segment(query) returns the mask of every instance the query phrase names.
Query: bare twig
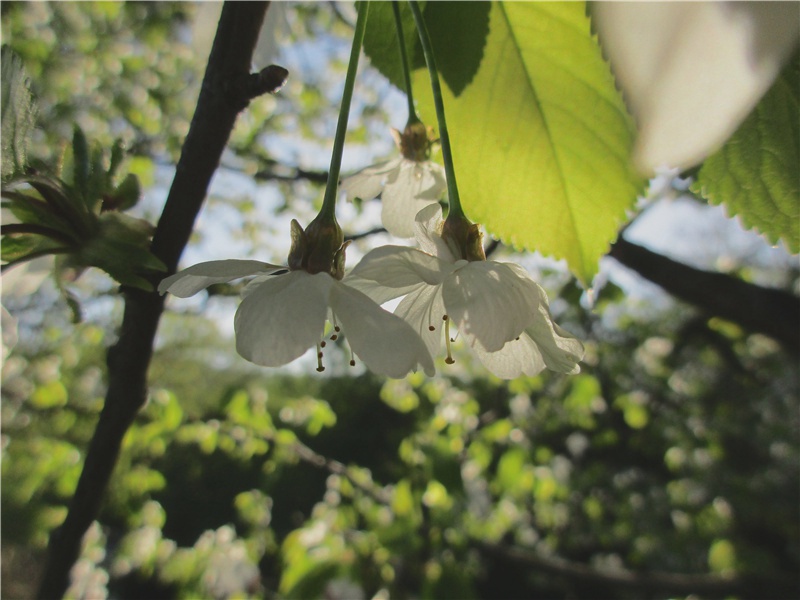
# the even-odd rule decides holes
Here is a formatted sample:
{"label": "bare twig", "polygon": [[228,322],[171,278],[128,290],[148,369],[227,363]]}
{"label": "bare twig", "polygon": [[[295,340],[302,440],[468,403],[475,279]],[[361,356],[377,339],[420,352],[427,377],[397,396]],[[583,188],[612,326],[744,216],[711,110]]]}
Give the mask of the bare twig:
{"label": "bare twig", "polygon": [[299,441],[295,441],[288,447],[294,452],[298,458],[311,465],[325,470],[332,474],[346,478],[353,486],[364,492],[374,500],[385,505],[391,505],[392,500],[390,496],[386,494],[385,490],[377,484],[371,484],[365,483],[353,474],[350,468],[346,465],[334,459],[329,458],[316,452],[308,446]]}

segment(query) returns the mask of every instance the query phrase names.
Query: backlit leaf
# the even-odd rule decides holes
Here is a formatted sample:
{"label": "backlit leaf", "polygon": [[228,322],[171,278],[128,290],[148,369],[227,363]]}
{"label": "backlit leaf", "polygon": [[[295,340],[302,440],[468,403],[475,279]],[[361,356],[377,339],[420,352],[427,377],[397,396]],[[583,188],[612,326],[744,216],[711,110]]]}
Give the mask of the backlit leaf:
{"label": "backlit leaf", "polygon": [[796,56],[770,90],[724,146],[704,162],[693,189],[714,204],[723,204],[731,215],[740,216],[745,227],[757,229],[773,244],[782,239],[793,253],[800,252],[800,121],[797,116],[800,109],[800,54]]}
{"label": "backlit leaf", "polygon": [[[487,37],[480,67],[470,83],[457,98],[448,84],[444,86],[446,116],[453,145],[455,167],[462,203],[469,217],[509,244],[567,260],[570,269],[587,285],[597,271],[599,258],[606,252],[642,184],[628,162],[634,129],[592,32],[583,3],[507,3],[492,3]],[[427,73],[419,71],[414,74],[415,89],[426,123],[435,123]],[[433,42],[438,61],[446,65],[466,49],[455,32],[445,44]]]}

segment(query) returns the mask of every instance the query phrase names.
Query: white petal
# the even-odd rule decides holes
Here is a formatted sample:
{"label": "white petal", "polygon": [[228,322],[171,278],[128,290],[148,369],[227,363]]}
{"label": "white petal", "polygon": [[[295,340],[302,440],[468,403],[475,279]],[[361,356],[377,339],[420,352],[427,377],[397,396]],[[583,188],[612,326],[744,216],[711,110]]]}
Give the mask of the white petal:
{"label": "white petal", "polygon": [[433,361],[423,342],[408,324],[398,317],[384,310],[362,293],[339,282],[335,282],[330,293],[331,306],[353,350],[372,372],[396,378],[403,377],[421,365],[425,373],[432,376],[435,372]]}
{"label": "white petal", "polygon": [[[445,313],[441,286],[430,286],[426,285],[406,295],[395,310],[394,314],[406,321],[419,335],[425,344],[432,357],[439,355],[444,325],[442,318]],[[429,329],[432,325],[434,330]]]}
{"label": "white petal", "polygon": [[684,169],[700,162],[726,140],[749,113],[777,76],[783,63],[788,59],[800,36],[800,9],[797,2],[593,2],[593,17],[601,43],[640,127],[633,159],[645,175],[664,165]]}
{"label": "white petal", "polygon": [[371,200],[380,195],[386,180],[395,171],[399,170],[402,160],[402,156],[389,161],[368,167],[342,180],[340,187],[345,192],[348,201],[353,201],[356,197],[365,200]]}
{"label": "white petal", "polygon": [[551,370],[564,373],[573,374],[580,372],[579,361],[584,357],[584,348],[582,343],[568,332],[553,322],[546,304],[543,303],[539,308],[539,315],[525,331],[536,342],[546,365]]}
{"label": "white petal", "polygon": [[474,344],[473,349],[481,362],[494,375],[503,379],[513,379],[522,375],[533,376],[544,370],[546,365],[541,353],[535,343],[526,333],[522,333],[519,338],[506,343],[499,351],[487,352],[480,343]]}
{"label": "white petal", "polygon": [[345,283],[362,291],[379,304],[406,294],[424,285],[438,285],[453,271],[454,266],[416,249],[398,246],[382,246],[369,251],[350,273],[344,279]]}
{"label": "white petal", "polygon": [[428,206],[418,212],[415,218],[415,238],[421,250],[429,254],[436,256],[445,261],[455,263],[456,259],[442,236],[443,223],[441,206],[437,203]]}
{"label": "white petal", "polygon": [[251,291],[240,305],[235,315],[236,347],[241,356],[256,364],[273,367],[284,365],[299,357],[309,348],[317,343],[322,335],[328,310],[331,287],[335,280],[329,274],[321,273],[312,275],[302,271],[294,271],[266,281]]}
{"label": "white petal", "polygon": [[408,160],[404,160],[399,169],[392,172],[388,178],[381,197],[382,205],[382,224],[391,234],[400,237],[413,237],[415,233],[414,227],[415,217],[419,211],[432,204],[437,203],[444,193],[446,183],[439,170],[431,168],[434,163],[418,163]]}
{"label": "white petal", "polygon": [[226,282],[249,275],[260,274],[267,274],[287,268],[283,266],[279,266],[252,260],[234,260],[233,259],[198,263],[162,280],[158,287],[159,293],[163,294],[167,292],[182,298],[189,297],[213,284]]}
{"label": "white petal", "polygon": [[445,280],[443,290],[445,308],[461,333],[472,346],[478,341],[489,352],[500,350],[505,343],[516,338],[537,316],[540,299],[539,287],[530,277],[522,277],[517,271],[503,263],[493,261],[477,262],[467,264]]}

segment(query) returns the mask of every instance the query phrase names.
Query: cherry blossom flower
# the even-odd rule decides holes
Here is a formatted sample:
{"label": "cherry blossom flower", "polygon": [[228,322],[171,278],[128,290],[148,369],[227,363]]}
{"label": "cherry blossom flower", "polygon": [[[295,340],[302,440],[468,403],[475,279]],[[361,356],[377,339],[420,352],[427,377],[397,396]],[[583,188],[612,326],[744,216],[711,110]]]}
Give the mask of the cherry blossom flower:
{"label": "cherry blossom flower", "polygon": [[446,362],[452,363],[450,325],[456,327],[489,371],[499,377],[509,379],[522,375],[535,375],[545,368],[564,373],[577,373],[584,351],[580,341],[552,321],[545,291],[517,264],[484,260],[479,228],[465,220],[448,223],[442,221],[440,206],[434,205],[423,209],[417,216],[417,240],[421,249],[387,245],[370,251],[343,281],[364,292],[379,304],[403,297],[394,313],[406,320],[418,333],[434,357],[440,350],[443,329],[447,352]]}
{"label": "cherry blossom flower", "polygon": [[355,199],[370,200],[381,194],[382,210],[382,224],[391,234],[400,237],[414,237],[414,216],[423,208],[437,202],[442,196],[447,186],[443,167],[430,160],[431,138],[423,123],[416,121],[407,125],[403,133],[392,128],[392,133],[401,152],[401,156],[379,164],[368,167],[342,181],[341,186],[350,201]]}
{"label": "cherry blossom flower", "polygon": [[301,356],[310,348],[317,346],[318,371],[324,370],[322,363],[326,320],[332,324],[331,341],[345,331],[351,350],[375,373],[400,378],[420,366],[429,376],[434,374],[433,361],[424,343],[405,321],[383,309],[361,292],[341,282],[344,271],[344,252],[347,244],[342,243],[341,230],[315,220],[305,232],[296,221],[292,221],[292,245],[287,266],[275,265],[252,260],[221,260],[196,264],[163,280],[158,288],[160,293],[169,292],[179,297],[188,297],[211,285],[249,276],[256,276],[246,288],[235,316],[236,349],[241,356],[258,365],[273,367],[282,366]]}

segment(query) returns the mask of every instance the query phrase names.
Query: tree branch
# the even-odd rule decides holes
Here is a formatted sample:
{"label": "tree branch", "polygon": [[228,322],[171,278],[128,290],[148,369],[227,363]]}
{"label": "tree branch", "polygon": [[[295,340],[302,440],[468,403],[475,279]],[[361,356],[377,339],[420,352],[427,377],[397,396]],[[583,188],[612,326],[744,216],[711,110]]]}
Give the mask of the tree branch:
{"label": "tree branch", "polygon": [[[174,272],[181,254],[187,242],[238,113],[247,106],[250,96],[242,93],[241,82],[249,77],[249,66],[268,2],[226,2],[223,8],[195,111],[168,197],[153,239],[152,252],[166,264],[169,272]],[[123,437],[147,398],[146,377],[152,353],[154,338],[165,300],[157,293],[125,288],[125,307],[119,340],[108,352],[108,387],[104,406],[87,452],[83,469],[65,521],[51,536],[38,598],[47,599],[62,597],[68,586],[70,569],[79,556],[82,537],[99,512],[103,496],[119,454]]]}
{"label": "tree branch", "polygon": [[[775,574],[754,575],[748,577],[733,575],[728,577],[708,574],[685,574],[662,572],[634,572],[626,570],[601,571],[584,564],[553,557],[542,556],[530,550],[474,540],[481,553],[528,567],[540,573],[563,577],[570,582],[602,587],[608,589],[626,590],[639,595],[657,593],[661,594],[694,595],[713,597],[739,596],[748,597],[791,597],[796,591],[794,578]],[[605,597],[603,591],[597,589],[597,597]]]}
{"label": "tree branch", "polygon": [[748,330],[765,334],[777,340],[793,353],[800,353],[800,298],[781,290],[758,286],[728,275],[700,270],[670,259],[620,237],[612,246],[609,255],[625,266],[635,271],[648,280],[660,286],[671,294],[709,313],[734,322]]}
{"label": "tree branch", "polygon": [[271,181],[273,180],[294,182],[303,180],[315,183],[326,184],[329,174],[325,171],[311,171],[298,167],[293,168],[287,167],[282,168],[262,169],[258,171],[253,175],[254,179],[262,181]]}

